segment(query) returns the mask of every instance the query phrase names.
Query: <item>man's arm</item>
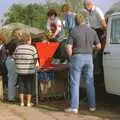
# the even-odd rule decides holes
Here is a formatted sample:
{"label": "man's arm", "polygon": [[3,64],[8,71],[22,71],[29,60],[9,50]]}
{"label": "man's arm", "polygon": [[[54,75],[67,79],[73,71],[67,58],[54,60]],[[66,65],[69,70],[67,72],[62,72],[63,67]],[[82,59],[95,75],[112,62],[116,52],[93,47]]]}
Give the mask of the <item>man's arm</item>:
{"label": "man's arm", "polygon": [[71,44],[67,44],[66,47],[66,51],[68,55],[68,57],[71,57],[72,55],[72,45]]}
{"label": "man's arm", "polygon": [[97,8],[97,13],[101,23],[101,26],[106,29],[107,27],[107,25],[105,19],[104,14],[101,9]]}
{"label": "man's arm", "polygon": [[72,30],[72,32],[70,34],[66,43],[66,46],[65,46],[68,57],[71,57],[72,55],[72,51],[74,38],[74,30]]}
{"label": "man's arm", "polygon": [[104,29],[108,28],[107,27],[106,21],[105,20],[101,20],[101,24]]}

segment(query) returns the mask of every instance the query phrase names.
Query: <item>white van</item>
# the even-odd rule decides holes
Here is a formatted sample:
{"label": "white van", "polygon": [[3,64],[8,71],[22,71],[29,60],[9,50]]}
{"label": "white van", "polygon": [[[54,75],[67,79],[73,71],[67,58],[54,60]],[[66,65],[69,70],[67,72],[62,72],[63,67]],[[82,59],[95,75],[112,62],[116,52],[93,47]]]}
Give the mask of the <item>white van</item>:
{"label": "white van", "polygon": [[104,74],[105,88],[107,92],[108,93],[118,95],[120,95],[120,13],[115,13],[113,14],[112,14],[108,21],[107,36],[107,41],[105,49],[104,48],[103,60]]}

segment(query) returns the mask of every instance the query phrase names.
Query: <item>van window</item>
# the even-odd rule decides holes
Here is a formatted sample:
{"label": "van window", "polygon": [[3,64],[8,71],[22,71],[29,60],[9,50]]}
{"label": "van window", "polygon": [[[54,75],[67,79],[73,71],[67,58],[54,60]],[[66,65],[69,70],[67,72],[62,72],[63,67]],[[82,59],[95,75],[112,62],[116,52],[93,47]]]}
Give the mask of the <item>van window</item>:
{"label": "van window", "polygon": [[112,19],[111,30],[111,44],[120,44],[120,18],[114,18]]}

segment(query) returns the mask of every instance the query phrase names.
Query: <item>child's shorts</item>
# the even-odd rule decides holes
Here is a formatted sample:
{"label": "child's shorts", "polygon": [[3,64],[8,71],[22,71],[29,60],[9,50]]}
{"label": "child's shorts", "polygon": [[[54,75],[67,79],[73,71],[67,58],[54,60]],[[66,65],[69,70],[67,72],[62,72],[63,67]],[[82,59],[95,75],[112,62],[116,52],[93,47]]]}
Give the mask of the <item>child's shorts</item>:
{"label": "child's shorts", "polygon": [[44,72],[41,71],[37,73],[39,74],[36,76],[38,76],[38,80],[42,81],[43,80],[48,80],[46,81],[53,80],[54,80],[54,72],[52,71],[42,71]]}

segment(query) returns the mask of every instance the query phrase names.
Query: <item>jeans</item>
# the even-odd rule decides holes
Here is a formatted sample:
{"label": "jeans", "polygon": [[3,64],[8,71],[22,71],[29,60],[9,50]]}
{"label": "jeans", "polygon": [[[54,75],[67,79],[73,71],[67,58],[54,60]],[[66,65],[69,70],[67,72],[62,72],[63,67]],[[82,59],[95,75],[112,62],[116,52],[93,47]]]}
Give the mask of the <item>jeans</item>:
{"label": "jeans", "polygon": [[85,84],[87,95],[89,107],[94,107],[96,106],[95,93],[94,83],[93,70],[93,64],[92,55],[90,54],[76,54],[71,57],[71,61],[70,76],[70,89],[71,97],[70,102],[71,108],[78,108],[79,106],[79,88],[81,75],[81,73],[85,82]]}
{"label": "jeans", "polygon": [[17,76],[15,63],[12,57],[10,56],[8,56],[6,60],[6,65],[8,72],[7,77],[8,75],[8,100],[15,100],[16,94],[16,88]]}

